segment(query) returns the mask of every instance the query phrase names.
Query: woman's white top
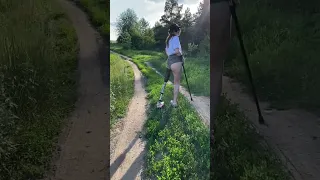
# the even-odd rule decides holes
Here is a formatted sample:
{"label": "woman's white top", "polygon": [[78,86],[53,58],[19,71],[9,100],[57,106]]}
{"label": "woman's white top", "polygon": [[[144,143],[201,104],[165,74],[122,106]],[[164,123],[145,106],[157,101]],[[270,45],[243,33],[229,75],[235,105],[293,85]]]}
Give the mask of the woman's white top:
{"label": "woman's white top", "polygon": [[173,55],[171,54],[175,54],[175,49],[177,49],[178,48],[180,53],[182,54],[182,50],[179,38],[178,36],[173,36],[169,41],[169,47],[165,47],[167,48],[165,49],[168,56]]}

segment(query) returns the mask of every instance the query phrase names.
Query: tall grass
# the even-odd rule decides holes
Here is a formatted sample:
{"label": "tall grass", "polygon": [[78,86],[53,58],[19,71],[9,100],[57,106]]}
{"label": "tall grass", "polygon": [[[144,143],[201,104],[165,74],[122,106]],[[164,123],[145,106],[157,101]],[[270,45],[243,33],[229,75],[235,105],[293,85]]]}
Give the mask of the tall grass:
{"label": "tall grass", "polygon": [[110,103],[110,112],[111,126],[115,123],[117,119],[124,117],[126,114],[128,105],[134,93],[134,75],[133,70],[129,63],[122,59],[118,55],[112,54],[110,56]]}
{"label": "tall grass", "polygon": [[[265,0],[258,1],[252,0],[242,2],[238,9],[239,19],[244,35],[244,40],[249,56],[250,65],[253,72],[253,77],[256,84],[258,93],[261,99],[271,102],[274,107],[283,109],[300,107],[312,110],[320,108],[320,97],[318,93],[320,89],[319,78],[318,73],[320,69],[320,63],[318,55],[320,48],[320,2],[315,0],[309,1],[295,1],[273,0],[269,1]],[[227,75],[237,79],[244,83],[245,85],[250,86],[243,63],[241,52],[237,50],[238,42],[234,40],[233,47],[234,51],[227,63]]]}
{"label": "tall grass", "polygon": [[75,78],[76,58],[77,51],[76,40],[76,35],[69,22],[55,1],[27,0],[18,0],[14,1],[1,1],[0,8],[0,89],[0,179],[13,179],[20,180],[41,178],[44,172],[48,167],[48,163],[51,159],[52,152],[54,148],[54,144],[60,131],[63,120],[72,108],[75,100],[76,88]]}

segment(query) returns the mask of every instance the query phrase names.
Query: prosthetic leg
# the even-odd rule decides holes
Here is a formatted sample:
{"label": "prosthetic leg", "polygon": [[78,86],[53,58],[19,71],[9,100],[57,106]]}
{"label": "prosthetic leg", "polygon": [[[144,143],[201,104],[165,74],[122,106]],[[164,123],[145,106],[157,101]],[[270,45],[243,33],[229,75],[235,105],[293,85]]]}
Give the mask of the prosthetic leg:
{"label": "prosthetic leg", "polygon": [[166,85],[170,77],[171,71],[171,69],[167,68],[166,73],[164,79],[164,83],[161,90],[160,95],[160,97],[157,103],[157,108],[160,109],[164,106],[164,101],[163,103],[162,99]]}

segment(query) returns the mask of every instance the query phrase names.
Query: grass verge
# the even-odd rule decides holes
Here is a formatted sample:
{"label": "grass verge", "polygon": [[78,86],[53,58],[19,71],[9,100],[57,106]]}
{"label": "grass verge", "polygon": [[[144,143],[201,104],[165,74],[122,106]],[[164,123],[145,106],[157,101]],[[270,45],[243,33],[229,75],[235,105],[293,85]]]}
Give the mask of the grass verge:
{"label": "grass verge", "polygon": [[122,58],[117,55],[113,54],[110,54],[110,116],[111,126],[115,123],[117,119],[124,117],[126,113],[128,105],[133,96],[134,92],[134,74],[133,70],[131,66],[128,62],[122,60]]}
{"label": "grass verge", "polygon": [[[209,96],[210,94],[210,65],[208,59],[198,58],[187,58],[185,64],[186,72],[192,94],[198,95]],[[137,54],[143,55],[152,56],[148,62],[152,64],[153,67],[157,69],[160,73],[165,74],[166,68],[166,60],[167,56],[163,53],[154,51],[144,50],[127,50],[123,49],[121,45],[113,43],[110,43],[110,49],[121,54],[123,54],[129,57],[133,57]],[[183,73],[181,77],[181,82],[182,86],[187,87],[187,85]],[[173,75],[171,75],[171,79],[173,82]]]}
{"label": "grass verge", "polygon": [[61,10],[62,8],[53,0],[46,1],[36,0],[19,0],[17,1],[6,1],[0,4],[0,8],[1,12],[0,17],[1,26],[0,27],[0,92],[0,179],[13,179],[17,180],[34,179],[40,179],[49,167],[53,151],[54,151],[56,142],[65,118],[72,109],[76,98],[76,76],[75,72],[77,63],[76,60],[78,50],[76,34],[69,21]]}

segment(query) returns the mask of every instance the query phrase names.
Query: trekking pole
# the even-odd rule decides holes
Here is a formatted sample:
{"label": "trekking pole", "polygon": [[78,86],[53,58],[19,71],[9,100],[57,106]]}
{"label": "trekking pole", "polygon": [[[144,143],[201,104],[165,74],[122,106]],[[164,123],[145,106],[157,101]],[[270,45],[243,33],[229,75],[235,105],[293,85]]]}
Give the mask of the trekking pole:
{"label": "trekking pole", "polygon": [[255,101],[257,109],[259,116],[259,123],[261,124],[265,124],[264,118],[263,118],[260,107],[258,99],[256,92],[256,90],[253,81],[252,75],[249,64],[247,55],[245,49],[243,41],[241,32],[240,27],[236,13],[236,9],[235,11],[236,6],[234,0],[231,0],[230,11],[235,23],[236,28],[239,41],[241,49],[244,59],[246,66],[246,67],[249,77],[250,82],[252,87],[252,91]]}
{"label": "trekking pole", "polygon": [[191,101],[193,101],[191,94],[190,88],[188,83],[188,79],[187,78],[185,69],[184,64],[183,62],[182,64],[183,68],[185,77],[186,78],[186,82],[188,87],[189,92]]}

